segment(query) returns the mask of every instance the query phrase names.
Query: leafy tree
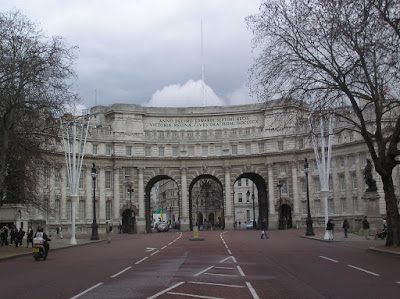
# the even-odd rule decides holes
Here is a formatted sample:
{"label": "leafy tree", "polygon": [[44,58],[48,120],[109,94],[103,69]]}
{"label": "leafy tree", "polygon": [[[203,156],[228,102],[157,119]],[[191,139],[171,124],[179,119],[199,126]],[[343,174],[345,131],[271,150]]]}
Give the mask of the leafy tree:
{"label": "leafy tree", "polygon": [[29,20],[18,11],[0,13],[0,200],[7,202],[16,202],[25,203],[30,201],[35,203],[39,178],[45,163],[44,151],[49,144],[54,144],[54,138],[58,135],[59,125],[56,120],[64,111],[66,107],[75,103],[77,97],[71,90],[75,75],[73,70],[74,54],[74,48],[67,47],[63,39],[59,37],[48,38],[34,23]]}
{"label": "leafy tree", "polygon": [[400,139],[399,87],[400,45],[399,24],[400,0],[266,0],[261,4],[259,14],[247,17],[247,23],[254,33],[254,45],[261,50],[251,70],[251,90],[261,98],[268,99],[278,95],[289,105],[293,99],[302,99],[311,111],[333,111],[339,120],[347,125],[362,136],[368,148],[376,169],[382,180],[385,197],[388,229],[387,246],[400,245],[400,219],[392,174],[394,167],[400,163],[398,146]]}

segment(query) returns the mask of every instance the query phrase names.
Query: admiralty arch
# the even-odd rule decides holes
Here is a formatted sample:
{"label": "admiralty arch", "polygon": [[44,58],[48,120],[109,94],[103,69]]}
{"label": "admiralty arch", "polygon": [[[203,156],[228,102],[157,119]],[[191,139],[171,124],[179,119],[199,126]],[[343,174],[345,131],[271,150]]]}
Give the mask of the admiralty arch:
{"label": "admiralty arch", "polygon": [[[307,136],[306,130],[294,127],[289,130],[283,130],[279,116],[285,113],[277,100],[268,103],[231,106],[181,108],[163,108],[147,107],[131,104],[114,104],[110,106],[95,106],[90,111],[90,128],[86,145],[75,215],[77,232],[89,233],[93,218],[93,205],[92,166],[94,162],[98,175],[95,195],[97,222],[102,230],[107,220],[117,226],[132,212],[135,233],[152,232],[152,214],[156,213],[151,205],[152,189],[159,181],[172,180],[176,186],[176,191],[172,195],[175,199],[167,209],[174,220],[179,220],[181,231],[191,230],[197,223],[199,204],[196,184],[205,179],[215,182],[221,189],[221,203],[219,217],[224,229],[233,229],[236,223],[252,219],[267,219],[269,229],[278,229],[285,218],[285,227],[304,227],[307,214],[306,179],[304,171],[304,159],[308,159],[310,167],[308,178],[311,213],[315,226],[324,226],[324,208],[320,198],[320,187],[317,167],[312,145]],[[349,219],[353,228],[357,228],[364,213],[364,204],[362,197],[365,187],[363,172],[369,153],[361,137],[347,128],[335,128],[332,153],[332,166],[328,200],[329,216],[340,225],[343,218]],[[19,220],[24,227],[39,221],[51,229],[60,224],[67,229],[71,223],[71,200],[67,185],[64,155],[61,150],[53,155],[52,167],[44,174],[43,195],[50,208],[46,213],[22,213]],[[381,181],[377,179],[380,211],[384,217],[385,206]],[[398,166],[394,175],[396,187],[400,186]]]}

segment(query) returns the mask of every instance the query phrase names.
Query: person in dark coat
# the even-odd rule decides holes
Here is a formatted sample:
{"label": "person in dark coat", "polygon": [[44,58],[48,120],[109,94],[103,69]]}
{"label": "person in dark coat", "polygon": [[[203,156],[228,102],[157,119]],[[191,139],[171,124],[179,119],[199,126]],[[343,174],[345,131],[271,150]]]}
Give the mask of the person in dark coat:
{"label": "person in dark coat", "polygon": [[16,235],[18,231],[17,230],[15,226],[12,226],[10,233],[10,246],[14,244],[12,243],[14,243],[16,239]]}
{"label": "person in dark coat", "polygon": [[349,223],[346,217],[343,222],[343,225],[342,226],[344,230],[344,235],[346,239],[348,236]]}
{"label": "person in dark coat", "polygon": [[334,225],[332,218],[331,220],[330,218],[327,224],[326,231],[327,229],[328,233],[329,240],[333,240],[333,231],[334,227],[335,223]]}
{"label": "person in dark coat", "polygon": [[31,227],[29,225],[27,233],[27,248],[29,247],[29,243],[31,243],[32,244],[32,248],[33,248],[33,231]]}
{"label": "person in dark coat", "polygon": [[266,232],[267,227],[267,223],[266,218],[264,218],[261,224],[261,230],[262,230],[261,234],[261,238],[262,240],[265,234],[266,239],[269,239],[269,237]]}

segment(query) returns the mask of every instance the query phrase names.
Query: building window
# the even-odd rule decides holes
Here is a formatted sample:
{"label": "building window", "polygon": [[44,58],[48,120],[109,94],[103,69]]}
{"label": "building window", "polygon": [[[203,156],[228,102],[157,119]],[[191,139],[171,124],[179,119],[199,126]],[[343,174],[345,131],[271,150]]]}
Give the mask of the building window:
{"label": "building window", "polygon": [[353,198],[353,203],[354,211],[358,211],[359,207],[359,203],[358,198],[359,197],[355,196]]}
{"label": "building window", "polygon": [[173,146],[172,148],[173,156],[176,157],[178,156],[179,151],[179,147],[177,146]]}
{"label": "building window", "polygon": [[284,149],[284,145],[283,141],[278,141],[278,149],[279,151],[283,151]]}
{"label": "building window", "polygon": [[246,154],[251,154],[251,144],[245,144],[245,150]]}
{"label": "building window", "polygon": [[131,156],[132,154],[132,146],[126,146],[126,154],[127,156]]}
{"label": "building window", "polygon": [[344,157],[339,157],[338,160],[339,167],[343,168],[344,166]]}
{"label": "building window", "polygon": [[217,156],[221,156],[222,154],[222,147],[220,146],[216,146],[216,154]]}
{"label": "building window", "polygon": [[354,141],[354,136],[353,131],[349,131],[349,140],[350,142]]}
{"label": "building window", "polygon": [[67,220],[70,221],[72,220],[72,204],[71,200],[68,200],[66,203],[66,212]]}
{"label": "building window", "polygon": [[146,146],[145,149],[145,156],[147,157],[151,156],[151,147],[150,146]]}
{"label": "building window", "polygon": [[60,201],[61,200],[56,199],[58,200],[55,200],[55,215],[56,221],[60,221],[61,217]]}
{"label": "building window", "polygon": [[314,191],[316,192],[320,192],[321,189],[320,180],[319,178],[314,178]]}
{"label": "building window", "polygon": [[238,202],[241,203],[243,202],[243,194],[242,193],[238,193]]}
{"label": "building window", "polygon": [[306,193],[307,191],[307,182],[304,178],[302,181],[301,179],[301,191],[302,193]]}
{"label": "building window", "polygon": [[339,176],[339,182],[340,190],[344,190],[346,189],[346,185],[345,178],[342,174],[342,176]]}
{"label": "building window", "polygon": [[106,220],[111,220],[112,205],[112,201],[108,200],[107,202],[106,200]]}
{"label": "building window", "polygon": [[281,191],[282,194],[286,194],[288,193],[287,182],[286,180],[281,180],[280,183],[282,184]]}
{"label": "building window", "polygon": [[280,167],[280,172],[281,174],[285,174],[286,172],[286,164],[281,164]]}
{"label": "building window", "polygon": [[106,171],[105,174],[105,188],[107,189],[111,189],[111,171]]}
{"label": "building window", "polygon": [[246,218],[248,224],[250,221],[250,210],[246,210]]}
{"label": "building window", "polygon": [[165,155],[165,150],[163,146],[160,146],[159,149],[159,156],[162,157]]}
{"label": "building window", "polygon": [[357,189],[358,183],[356,174],[352,174],[352,185],[353,189]]}
{"label": "building window", "polygon": [[263,143],[259,143],[258,145],[259,149],[259,153],[264,153],[265,151],[265,144]]}
{"label": "building window", "polygon": [[97,155],[97,148],[98,148],[97,144],[93,144],[92,147],[92,154]]}
{"label": "building window", "polygon": [[49,171],[47,167],[45,167],[43,173],[43,186],[44,188],[48,188],[49,182]]}
{"label": "building window", "polygon": [[59,188],[60,186],[61,176],[60,169],[56,168],[55,170],[54,168],[54,186],[55,188]]}
{"label": "building window", "polygon": [[329,182],[328,180],[329,190],[331,190],[332,192],[333,188],[333,183],[332,176],[329,176]]}
{"label": "building window", "polygon": [[79,188],[82,189],[84,188],[84,181],[85,175],[85,171],[82,170],[80,174],[79,181]]}
{"label": "building window", "polygon": [[194,146],[189,146],[188,149],[188,156],[194,156]]}
{"label": "building window", "polygon": [[232,145],[232,155],[237,155],[238,152],[237,145]]}
{"label": "building window", "polygon": [[346,212],[347,208],[347,205],[346,200],[347,199],[343,198],[341,200],[341,208],[342,212]]}
{"label": "building window", "polygon": [[85,219],[85,201],[81,200],[79,202],[79,220],[84,221]]}
{"label": "building window", "polygon": [[238,187],[241,187],[242,185],[242,179],[238,179]]}
{"label": "building window", "polygon": [[249,181],[246,177],[246,181],[244,182],[246,182],[246,186],[249,186]]}
{"label": "building window", "polygon": [[308,212],[307,203],[306,201],[302,201],[301,204],[302,210],[302,214],[307,214]]}
{"label": "building window", "polygon": [[337,138],[337,143],[340,144],[342,143],[342,137],[341,133],[338,133]]}
{"label": "building window", "polygon": [[250,192],[249,192],[247,193],[246,194],[246,202],[250,202]]}
{"label": "building window", "polygon": [[208,146],[202,146],[202,156],[208,156]]}
{"label": "building window", "polygon": [[333,213],[335,212],[334,205],[334,200],[332,199],[328,199],[329,213]]}
{"label": "building window", "polygon": [[111,146],[110,145],[106,145],[106,155],[109,156],[111,155]]}
{"label": "building window", "polygon": [[322,213],[322,208],[321,201],[319,200],[315,200],[314,203],[315,212],[319,214]]}
{"label": "building window", "polygon": [[131,173],[131,169],[129,168],[125,168],[125,177],[130,177]]}
{"label": "building window", "polygon": [[298,147],[299,149],[303,149],[304,147],[304,140],[303,139],[299,139],[298,142]]}

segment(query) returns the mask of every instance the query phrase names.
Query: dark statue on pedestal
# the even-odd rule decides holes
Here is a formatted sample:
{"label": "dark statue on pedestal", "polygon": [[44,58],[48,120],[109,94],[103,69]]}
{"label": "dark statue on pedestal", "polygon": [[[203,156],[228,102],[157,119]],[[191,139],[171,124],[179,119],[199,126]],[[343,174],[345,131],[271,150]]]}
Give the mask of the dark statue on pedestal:
{"label": "dark statue on pedestal", "polygon": [[373,167],[371,162],[368,158],[367,160],[367,164],[365,168],[364,173],[365,183],[366,183],[368,187],[366,191],[367,192],[375,192],[377,191],[376,180],[373,179],[372,175],[372,171]]}

